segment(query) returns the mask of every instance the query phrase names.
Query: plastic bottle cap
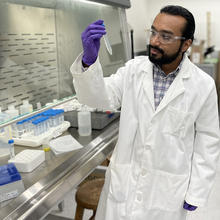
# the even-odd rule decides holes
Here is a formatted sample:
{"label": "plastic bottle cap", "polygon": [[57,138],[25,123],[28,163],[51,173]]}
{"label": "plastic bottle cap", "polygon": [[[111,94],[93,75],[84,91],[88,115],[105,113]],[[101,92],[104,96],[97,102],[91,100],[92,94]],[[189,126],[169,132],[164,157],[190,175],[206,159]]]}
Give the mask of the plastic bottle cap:
{"label": "plastic bottle cap", "polygon": [[40,109],[42,107],[40,102],[38,102],[37,105],[37,109]]}
{"label": "plastic bottle cap", "polygon": [[46,152],[50,151],[52,149],[49,147],[43,147],[43,150]]}
{"label": "plastic bottle cap", "polygon": [[23,124],[24,121],[19,121],[15,124]]}
{"label": "plastic bottle cap", "polygon": [[37,120],[32,121],[32,124],[36,125],[39,124],[39,119],[35,119]]}
{"label": "plastic bottle cap", "polygon": [[14,105],[9,105],[8,108],[10,110],[14,110],[15,109]]}
{"label": "plastic bottle cap", "polygon": [[11,144],[15,142],[13,141],[15,140],[11,139],[9,141],[8,139],[8,144]]}
{"label": "plastic bottle cap", "polygon": [[29,101],[27,100],[23,100],[23,104],[26,105],[30,104],[29,103]]}

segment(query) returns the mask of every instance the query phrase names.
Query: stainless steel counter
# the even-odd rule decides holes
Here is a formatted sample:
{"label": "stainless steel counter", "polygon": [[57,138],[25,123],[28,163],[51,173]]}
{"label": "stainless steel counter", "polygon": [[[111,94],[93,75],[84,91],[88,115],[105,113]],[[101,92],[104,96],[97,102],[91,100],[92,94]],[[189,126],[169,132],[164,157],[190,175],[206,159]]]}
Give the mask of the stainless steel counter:
{"label": "stainless steel counter", "polygon": [[[118,135],[118,120],[116,120],[101,131],[93,130],[92,135],[87,137],[80,137],[76,129],[70,127],[67,133],[71,134],[85,147],[79,150],[64,154],[56,157],[51,151],[46,152],[46,161],[31,173],[21,173],[25,188],[24,192],[16,198],[11,201],[5,206],[0,209],[0,220],[13,219],[26,219],[37,220],[42,219],[50,212],[53,207],[63,200],[66,194],[76,187],[80,182],[100,164],[104,161],[107,156],[113,151]],[[15,148],[15,153],[17,153],[25,148],[20,146]],[[7,163],[7,161],[0,161],[2,163]],[[41,148],[33,148],[37,150]]]}

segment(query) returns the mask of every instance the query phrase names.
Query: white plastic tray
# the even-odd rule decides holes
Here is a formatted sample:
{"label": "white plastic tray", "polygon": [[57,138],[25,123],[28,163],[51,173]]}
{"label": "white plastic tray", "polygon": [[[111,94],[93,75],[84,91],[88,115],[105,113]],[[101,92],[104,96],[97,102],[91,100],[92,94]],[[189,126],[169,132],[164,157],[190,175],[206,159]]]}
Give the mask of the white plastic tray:
{"label": "white plastic tray", "polygon": [[37,136],[29,135],[25,134],[20,137],[22,138],[12,138],[14,139],[14,143],[18,145],[28,146],[33,147],[37,147],[41,145],[47,140],[47,141],[59,136],[70,127],[70,122],[66,121],[65,120],[62,124],[56,127],[52,128],[50,128],[50,130],[42,134]]}

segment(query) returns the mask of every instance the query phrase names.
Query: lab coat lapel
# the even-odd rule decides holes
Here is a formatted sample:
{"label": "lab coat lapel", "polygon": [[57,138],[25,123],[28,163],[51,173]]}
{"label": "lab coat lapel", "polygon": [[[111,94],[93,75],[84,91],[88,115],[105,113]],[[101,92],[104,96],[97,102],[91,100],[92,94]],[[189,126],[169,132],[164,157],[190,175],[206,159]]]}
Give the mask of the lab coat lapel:
{"label": "lab coat lapel", "polygon": [[146,95],[150,103],[153,110],[154,112],[155,110],[154,97],[153,80],[153,65],[150,63],[151,64],[146,67],[148,68],[144,70],[145,74],[145,75],[143,83],[143,88]]}
{"label": "lab coat lapel", "polygon": [[163,98],[161,102],[157,108],[155,113],[157,114],[158,113],[166,107],[170,102],[183,93],[184,93],[185,89],[184,84],[184,79],[190,77],[190,73],[188,71],[188,66],[189,61],[187,57],[186,56],[184,62],[180,71],[177,75],[173,82],[170,86],[168,90]]}

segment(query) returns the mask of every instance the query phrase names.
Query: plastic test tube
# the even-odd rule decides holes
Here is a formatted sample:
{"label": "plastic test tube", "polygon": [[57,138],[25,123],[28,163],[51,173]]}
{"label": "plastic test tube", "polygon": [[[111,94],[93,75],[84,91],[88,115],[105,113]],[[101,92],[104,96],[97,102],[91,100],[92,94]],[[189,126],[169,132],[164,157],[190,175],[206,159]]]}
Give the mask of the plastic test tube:
{"label": "plastic test tube", "polygon": [[60,109],[60,123],[61,125],[64,121],[64,110],[62,109]]}
{"label": "plastic test tube", "polygon": [[39,123],[39,119],[35,119],[37,120],[32,121],[33,127],[34,136],[36,136],[40,135]]}
{"label": "plastic test tube", "polygon": [[57,125],[61,125],[62,124],[64,120],[63,116],[64,110],[60,109],[57,109]]}
{"label": "plastic test tube", "polygon": [[22,137],[21,136],[24,132],[24,126],[23,121],[20,121],[16,123],[17,129],[18,137]]}
{"label": "plastic test tube", "polygon": [[53,109],[50,109],[45,111],[41,114],[44,116],[48,116],[49,117],[48,122],[49,120],[49,127],[54,127],[53,122],[52,113],[53,115]]}
{"label": "plastic test tube", "polygon": [[[109,52],[110,55],[112,55],[112,50],[109,40],[107,36],[107,34],[105,35],[103,35],[103,37],[105,44],[106,47],[108,52]],[[105,26],[104,23],[101,25]]]}
{"label": "plastic test tube", "polygon": [[10,145],[9,152],[10,150],[10,158],[13,158],[15,156],[14,149],[14,141],[15,140],[12,139],[8,140],[8,144]]}
{"label": "plastic test tube", "polygon": [[42,117],[41,119],[42,125],[42,133],[47,132],[49,127],[48,126],[48,121],[49,117],[47,115],[46,117]]}

